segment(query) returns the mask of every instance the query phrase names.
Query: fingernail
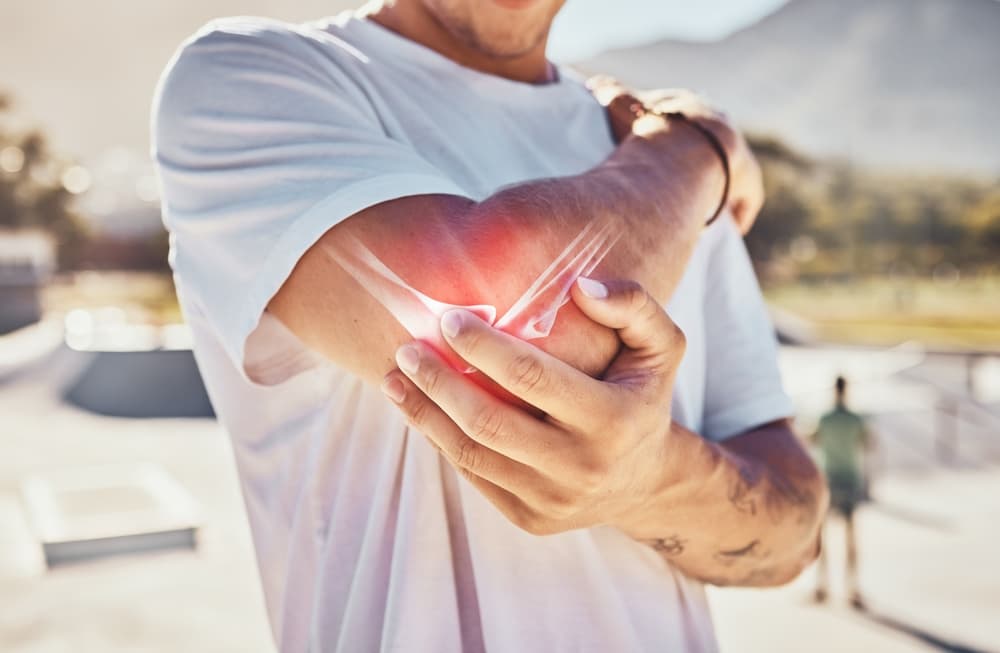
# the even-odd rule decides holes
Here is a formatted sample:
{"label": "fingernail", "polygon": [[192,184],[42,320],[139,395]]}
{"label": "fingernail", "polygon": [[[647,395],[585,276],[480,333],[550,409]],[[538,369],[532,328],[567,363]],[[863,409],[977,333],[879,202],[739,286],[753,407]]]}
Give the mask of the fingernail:
{"label": "fingernail", "polygon": [[581,291],[585,295],[591,298],[602,299],[608,297],[608,290],[604,283],[582,276],[577,278],[577,283]]}
{"label": "fingernail", "polygon": [[461,311],[457,309],[446,311],[441,319],[441,329],[444,335],[449,338],[455,338],[461,330],[463,319]]}
{"label": "fingernail", "polygon": [[412,345],[404,345],[397,350],[395,358],[398,366],[401,370],[409,375],[415,374],[419,367],[420,356],[416,347]]}
{"label": "fingernail", "polygon": [[392,377],[388,377],[383,382],[381,388],[382,392],[395,403],[401,403],[405,397],[405,389],[403,384],[398,378]]}

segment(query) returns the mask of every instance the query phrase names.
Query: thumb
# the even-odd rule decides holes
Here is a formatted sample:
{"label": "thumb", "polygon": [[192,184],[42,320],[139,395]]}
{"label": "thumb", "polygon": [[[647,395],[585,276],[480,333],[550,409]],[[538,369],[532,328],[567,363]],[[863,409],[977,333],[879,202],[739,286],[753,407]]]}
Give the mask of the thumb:
{"label": "thumb", "polygon": [[629,378],[642,371],[657,374],[665,374],[671,378],[684,354],[686,344],[684,334],[668,316],[657,301],[638,283],[626,280],[602,282],[580,276],[572,291],[572,297],[582,312],[597,323],[616,329],[625,348],[613,362],[605,376],[605,380]]}

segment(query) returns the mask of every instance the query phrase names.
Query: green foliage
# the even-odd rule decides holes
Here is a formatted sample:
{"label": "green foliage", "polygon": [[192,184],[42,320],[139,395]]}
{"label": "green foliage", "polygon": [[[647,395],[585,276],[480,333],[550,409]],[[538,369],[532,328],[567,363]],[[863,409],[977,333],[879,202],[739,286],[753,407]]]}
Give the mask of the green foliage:
{"label": "green foliage", "polygon": [[770,137],[752,137],[751,144],[760,159],[764,173],[767,200],[758,221],[747,238],[748,247],[764,282],[782,282],[796,280],[848,279],[878,275],[929,276],[947,269],[967,273],[993,271],[1000,262],[1000,185],[973,179],[877,173],[853,167],[843,162],[812,161]]}
{"label": "green foliage", "polygon": [[72,195],[65,189],[61,181],[63,173],[70,163],[55,156],[49,149],[42,134],[37,131],[25,131],[14,126],[11,100],[0,93],[0,228],[15,229],[36,228],[50,233],[58,245],[59,262],[62,267],[73,266],[77,263],[86,235],[83,223],[71,208]]}

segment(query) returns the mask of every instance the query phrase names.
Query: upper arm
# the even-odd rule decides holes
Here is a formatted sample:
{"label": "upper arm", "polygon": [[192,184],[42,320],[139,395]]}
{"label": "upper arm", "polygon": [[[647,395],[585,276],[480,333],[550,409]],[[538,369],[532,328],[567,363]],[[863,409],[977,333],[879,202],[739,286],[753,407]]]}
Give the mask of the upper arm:
{"label": "upper arm", "polygon": [[[350,75],[350,53],[342,66],[316,65],[314,49],[300,35],[277,24],[231,21],[203,31],[181,49],[164,74],[154,102],[154,155],[163,191],[164,221],[171,234],[171,260],[180,295],[197,309],[223,346],[234,366],[253,382],[275,383],[298,370],[285,365],[272,375],[258,369],[291,356],[284,347],[305,345],[335,363],[373,382],[391,369],[393,349],[410,337],[388,311],[325,253],[323,246],[356,236],[403,280],[432,298],[449,304],[490,303],[503,312],[576,234],[535,226],[557,224],[552,205],[541,201],[534,216],[530,191],[506,213],[502,202],[476,202],[408,143],[389,134]],[[573,304],[567,304],[550,337],[538,343],[543,349],[591,373],[600,372],[617,350],[615,333],[586,319]],[[279,341],[271,336],[274,317],[296,337]]]}
{"label": "upper arm", "polygon": [[268,305],[268,309],[309,347],[345,368],[374,383],[395,366],[393,352],[411,337],[393,314],[357,279],[350,274],[328,254],[329,249],[341,247],[351,238],[362,242],[399,277],[428,296],[446,303],[469,304],[482,297],[483,287],[468,275],[451,275],[464,266],[462,229],[455,225],[468,210],[468,201],[455,196],[441,195],[423,195],[395,199],[363,209],[328,231],[304,252]]}
{"label": "upper arm", "polygon": [[[312,52],[301,36],[266,23],[229,21],[205,30],[183,46],[162,77],[153,108],[153,152],[162,186],[164,221],[171,234],[171,260],[180,293],[204,316],[236,367],[258,382],[246,364],[252,347],[268,347],[268,338],[253,338],[273,297],[302,269],[336,290],[325,294],[300,281],[292,286],[312,294],[321,313],[335,302],[335,325],[350,317],[352,327],[338,332],[345,343],[378,337],[390,340],[398,327],[379,312],[335,267],[308,252],[337,225],[354,215],[358,224],[403,226],[406,245],[392,263],[409,264],[420,256],[422,242],[413,225],[439,214],[442,222],[459,207],[470,203],[459,187],[407,145],[387,135],[350,79],[334,67],[310,65]],[[310,332],[299,328],[289,301],[275,305],[300,340]],[[341,348],[323,351],[336,359]],[[419,232],[433,236],[433,228]]]}
{"label": "upper arm", "polygon": [[[267,308],[307,345],[351,371],[375,383],[396,365],[392,356],[398,347],[419,334],[409,333],[373,294],[328,254],[330,244],[335,248],[355,239],[365,245],[394,275],[433,300],[452,305],[490,304],[503,313],[547,265],[554,239],[536,236],[538,232],[520,221],[513,221],[454,196],[432,195],[401,198],[366,208],[331,229],[305,252]],[[591,374],[601,372],[618,348],[614,332],[586,318],[572,302],[563,307],[550,336],[534,343],[555,356]],[[425,332],[438,329],[436,315],[430,313],[420,318]]]}

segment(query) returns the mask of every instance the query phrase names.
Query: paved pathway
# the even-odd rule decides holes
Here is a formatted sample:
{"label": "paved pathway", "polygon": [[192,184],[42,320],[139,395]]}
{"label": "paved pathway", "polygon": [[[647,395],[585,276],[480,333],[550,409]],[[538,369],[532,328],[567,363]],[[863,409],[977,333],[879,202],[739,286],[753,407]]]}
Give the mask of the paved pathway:
{"label": "paved pathway", "polygon": [[[85,653],[208,651],[251,653],[270,652],[262,598],[256,579],[251,547],[228,444],[222,430],[211,420],[135,420],[102,418],[70,407],[58,400],[57,388],[79,365],[65,354],[34,371],[0,381],[0,618],[0,651],[13,653],[79,651]],[[936,457],[933,406],[934,390],[920,374],[939,376],[941,361],[927,365],[903,351],[885,358],[799,351],[785,354],[804,378],[822,379],[847,360],[863,372],[873,365],[895,375],[889,380],[871,373],[864,401],[891,407],[873,419],[881,441],[880,479],[873,490],[878,501],[859,514],[863,589],[873,609],[869,616],[852,611],[844,604],[842,588],[835,584],[831,602],[820,607],[811,603],[812,569],[789,587],[772,590],[711,590],[722,652],[877,651],[881,653],[976,650],[1000,653],[1000,565],[996,561],[996,544],[1000,539],[1000,425],[980,417],[975,425],[963,423],[956,457],[946,466]],[[164,466],[202,502],[206,522],[197,551],[124,557],[47,571],[43,569],[17,497],[17,485],[26,474],[82,465],[152,460]],[[820,381],[796,386],[813,395],[797,398],[805,413],[820,407],[827,390]],[[834,523],[829,547],[835,576],[843,548]]]}
{"label": "paved pathway", "polygon": [[828,527],[827,549],[831,557],[832,601],[820,606],[811,602],[816,570],[811,568],[791,586],[770,590],[710,590],[723,653],[823,651],[979,651],[1000,652],[1000,564],[996,548],[1000,538],[1000,403],[996,393],[1000,378],[997,359],[987,359],[979,364],[977,385],[987,404],[968,396],[963,362],[947,356],[924,356],[909,346],[886,352],[845,349],[782,349],[785,379],[791,378],[803,430],[810,430],[817,415],[828,406],[833,376],[842,372],[852,380],[849,395],[859,409],[869,414],[879,444],[874,466],[873,502],[858,512],[858,530],[862,589],[869,605],[866,614],[848,608],[842,581],[844,551],[842,525],[834,520]]}

